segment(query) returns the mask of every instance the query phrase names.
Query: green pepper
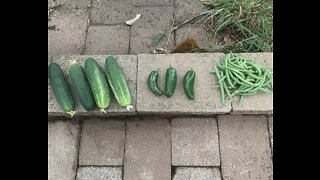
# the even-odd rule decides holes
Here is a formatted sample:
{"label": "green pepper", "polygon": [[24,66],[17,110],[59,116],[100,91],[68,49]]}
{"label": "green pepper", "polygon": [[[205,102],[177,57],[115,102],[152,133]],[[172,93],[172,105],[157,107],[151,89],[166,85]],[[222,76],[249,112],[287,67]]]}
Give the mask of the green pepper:
{"label": "green pepper", "polygon": [[184,90],[187,97],[191,100],[193,100],[195,98],[194,93],[194,83],[196,74],[195,73],[192,68],[185,74],[185,75],[183,83],[184,87]]}
{"label": "green pepper", "polygon": [[149,76],[148,83],[149,88],[155,95],[160,96],[163,94],[162,90],[158,87],[157,80],[158,82],[158,78],[159,72],[158,74],[159,69],[156,71],[152,71]]}
{"label": "green pepper", "polygon": [[167,97],[171,97],[173,94],[176,88],[177,76],[177,72],[175,68],[174,68],[170,65],[171,66],[167,69],[166,73],[165,88],[165,94]]}

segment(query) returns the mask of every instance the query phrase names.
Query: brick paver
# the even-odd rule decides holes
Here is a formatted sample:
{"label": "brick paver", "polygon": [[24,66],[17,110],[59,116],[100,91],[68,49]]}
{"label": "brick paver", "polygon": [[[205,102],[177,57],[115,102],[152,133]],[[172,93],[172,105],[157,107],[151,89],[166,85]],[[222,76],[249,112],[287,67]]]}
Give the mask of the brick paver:
{"label": "brick paver", "polygon": [[142,179],[163,180],[167,180],[171,179],[171,156],[170,133],[170,124],[168,120],[164,119],[155,119],[148,118],[141,120],[137,120],[131,119],[127,122],[125,151],[124,168],[124,180],[138,180]]}
{"label": "brick paver", "polygon": [[93,119],[88,119],[83,122],[82,129],[80,144],[79,159],[79,165],[123,165],[124,146],[125,130],[125,120],[102,119],[92,118]]}
{"label": "brick paver", "polygon": [[79,167],[77,173],[77,175],[76,180],[122,180],[122,167]]}
{"label": "brick paver", "polygon": [[83,53],[85,45],[85,39],[87,27],[88,17],[88,13],[84,11],[70,11],[54,12],[49,16],[50,20],[48,22],[48,26],[55,26],[56,29],[48,30],[48,55],[70,55],[79,54]]}
{"label": "brick paver", "polygon": [[57,9],[61,10],[87,10],[89,3],[90,5],[90,0],[60,0],[58,1],[61,5],[62,6]]}
{"label": "brick paver", "polygon": [[[239,114],[272,114],[273,112],[273,94],[260,93],[255,95],[249,96],[244,97],[242,102],[240,105],[239,97],[235,97],[233,103],[232,102],[233,109],[232,113]],[[271,72],[273,71],[273,53],[243,53],[240,55],[242,55],[251,59],[258,63],[267,67],[268,67]]]}
{"label": "brick paver", "polygon": [[221,180],[221,174],[219,169],[217,168],[211,168],[189,167],[176,167],[176,172],[172,179],[175,180],[215,180]]}
{"label": "brick paver", "polygon": [[166,46],[167,40],[168,37],[163,37],[158,45],[155,47],[152,44],[152,39],[153,35],[160,33],[164,33],[168,36],[170,35],[166,32],[169,32],[172,24],[173,16],[173,7],[137,7],[133,10],[134,14],[138,13],[142,14],[140,19],[131,27],[130,44],[130,50],[131,48],[130,54],[148,53],[149,55],[156,47],[160,47],[162,48],[171,50],[174,46],[174,35],[175,34],[171,33],[170,40],[168,46]]}
{"label": "brick paver", "polygon": [[220,164],[219,149],[216,119],[212,118],[176,118],[171,120],[172,130],[171,134],[172,142],[172,165],[175,166],[219,166]]}
{"label": "brick paver", "polygon": [[[208,8],[201,3],[200,0],[175,0],[175,22],[182,22],[203,12],[207,10]],[[197,19],[192,22],[198,22],[196,21],[200,19]]]}
{"label": "brick paver", "polygon": [[136,6],[149,6],[147,7],[154,6],[172,6],[174,1],[175,0],[133,0],[133,4]]}
{"label": "brick paver", "polygon": [[73,180],[75,179],[77,164],[77,140],[79,129],[78,124],[73,123],[69,121],[63,121],[54,121],[48,122],[48,179],[51,180],[63,179],[64,180]]}
{"label": "brick paver", "polygon": [[93,6],[91,9],[90,13],[90,17],[92,24],[124,24],[125,21],[131,18],[133,5],[131,0],[93,0]]}
{"label": "brick paver", "polygon": [[[163,54],[159,55],[141,54],[138,55],[138,70],[137,93],[137,107],[138,111],[142,113],[171,114],[217,114],[226,113],[231,110],[231,104],[228,100],[221,108],[220,99],[220,93],[218,88],[214,87],[218,84],[217,79],[215,76],[209,73],[215,65],[215,60],[220,60],[224,58],[224,54],[220,53],[200,53],[196,54],[188,53],[182,53],[178,54]],[[147,80],[151,71],[159,69],[159,76],[158,83],[161,89],[164,89],[164,82],[166,70],[170,65],[176,68],[178,76],[176,89],[172,97],[169,98],[164,95],[162,96],[156,96],[150,91],[147,84]],[[195,99],[191,102],[186,96],[183,87],[183,79],[186,72],[192,67],[196,73],[195,86]]]}
{"label": "brick paver", "polygon": [[273,152],[273,116],[269,116],[271,117],[268,117],[268,123],[269,131],[271,146]]}
{"label": "brick paver", "polygon": [[229,180],[233,179],[238,180],[265,179],[273,179],[273,166],[271,158],[267,121],[266,116],[242,115],[222,115],[218,117],[218,123],[220,139],[222,174],[224,180]]}
{"label": "brick paver", "polygon": [[[111,98],[110,106],[106,109],[107,113],[101,114],[98,108],[94,111],[87,112],[83,108],[78,100],[77,96],[74,96],[77,104],[77,109],[76,107],[77,114],[82,116],[97,115],[109,116],[110,115],[117,115],[122,114],[120,115],[136,114],[136,94],[137,64],[137,57],[133,55],[114,55],[123,71],[128,82],[129,89],[131,94],[133,109],[129,112],[125,107],[121,107],[116,101],[114,97]],[[97,60],[97,61],[103,70],[105,67],[105,60],[108,55],[83,55],[85,56],[78,55],[70,56],[55,56],[52,62],[58,63],[61,67],[64,72],[65,72],[66,78],[70,81],[68,74],[69,60],[75,60],[84,67],[84,63],[87,58],[91,57]],[[48,92],[48,114],[52,116],[69,116],[68,114],[64,113],[57,103],[53,95],[53,93],[49,85]],[[73,86],[69,83],[71,88]]]}
{"label": "brick paver", "polygon": [[86,50],[85,54],[90,55],[99,55],[112,54],[116,55],[121,54],[128,54],[129,52],[129,27],[125,25],[117,25],[113,26],[90,26],[88,30],[88,34],[86,44]]}

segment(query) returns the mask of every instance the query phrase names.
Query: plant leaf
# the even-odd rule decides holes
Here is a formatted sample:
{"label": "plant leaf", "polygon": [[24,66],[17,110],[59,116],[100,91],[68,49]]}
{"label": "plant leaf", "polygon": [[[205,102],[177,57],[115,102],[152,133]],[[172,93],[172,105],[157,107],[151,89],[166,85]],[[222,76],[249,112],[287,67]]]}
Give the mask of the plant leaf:
{"label": "plant leaf", "polygon": [[158,34],[154,34],[152,37],[152,44],[153,46],[157,46],[158,45],[160,41],[163,37],[165,34],[163,33],[156,33]]}

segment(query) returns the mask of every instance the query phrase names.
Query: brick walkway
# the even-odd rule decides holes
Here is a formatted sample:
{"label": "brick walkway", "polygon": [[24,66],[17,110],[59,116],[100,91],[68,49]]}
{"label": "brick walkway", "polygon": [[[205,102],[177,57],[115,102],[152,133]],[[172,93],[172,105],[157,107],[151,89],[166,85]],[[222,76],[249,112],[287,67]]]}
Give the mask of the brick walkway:
{"label": "brick walkway", "polygon": [[49,136],[48,143],[49,159],[49,179],[93,179],[97,180],[104,179],[156,179],[162,180],[169,179],[235,179],[239,180],[258,179],[272,179],[273,164],[272,159],[272,142],[272,135],[272,116],[258,115],[221,115],[212,117],[195,117],[161,118],[148,117],[119,119],[115,118],[87,118],[78,122],[67,120],[48,121]]}
{"label": "brick walkway", "polygon": [[[272,96],[261,96],[244,99],[242,106],[235,104],[228,104],[223,108],[205,108],[209,106],[217,107],[219,102],[212,101],[220,97],[211,90],[201,86],[203,94],[196,97],[200,98],[195,109],[180,100],[183,92],[178,89],[170,104],[161,100],[150,101],[149,93],[144,86],[146,73],[143,69],[149,70],[159,66],[163,68],[171,61],[184,72],[191,65],[195,65],[194,59],[201,61],[199,68],[213,66],[206,60],[206,56],[223,58],[225,54],[193,54],[196,58],[186,54],[180,54],[178,58],[173,55],[168,55],[168,59],[160,62],[160,56],[154,54],[150,63],[150,55],[141,55],[141,53],[150,53],[154,48],[151,42],[152,35],[158,33],[165,33],[171,27],[173,18],[175,23],[179,23],[186,19],[207,10],[201,3],[194,0],[59,0],[63,5],[55,10],[48,18],[48,40],[48,54],[55,57],[47,62],[58,62],[66,72],[69,57],[82,58],[74,56],[56,56],[60,55],[95,55],[90,57],[103,60],[100,55],[112,54],[118,59],[128,80],[134,103],[135,110],[128,112],[119,107],[113,101],[108,109],[108,117],[89,116],[78,106],[77,113],[82,117],[71,120],[67,118],[57,118],[48,120],[48,180],[99,180],[112,179],[167,180],[171,179],[178,180],[210,180],[248,180],[259,179],[266,180],[273,179],[273,131]],[[201,26],[196,24],[188,24],[170,35],[170,42],[166,46],[166,37],[157,47],[171,49],[176,44],[190,35],[194,35],[202,47],[210,47],[212,41]],[[48,83],[48,116],[61,115],[61,110],[57,106]],[[271,54],[245,54],[272,68]],[[139,12],[143,16],[131,27],[124,24],[126,20],[133,18]],[[227,113],[232,110],[232,115],[216,115],[222,113]],[[112,116],[127,113],[131,116]],[[186,63],[182,63],[175,61],[182,58]],[[154,115],[155,111],[166,116]],[[150,115],[139,116],[137,112]],[[199,76],[206,74],[199,71]],[[176,106],[182,103],[187,106]],[[137,94],[139,90],[144,96]],[[260,114],[258,115],[241,115],[248,114]]]}
{"label": "brick walkway", "polygon": [[[152,46],[151,39],[154,34],[161,33],[165,33],[167,37],[162,40],[157,47],[161,47],[167,49],[172,49],[176,43],[185,39],[190,35],[196,37],[200,46],[206,48],[213,45],[212,39],[201,25],[194,22],[180,28],[175,32],[170,34],[170,40],[167,45],[167,40],[173,19],[176,25],[193,16],[205,11],[207,8],[198,1],[194,0],[163,0],[161,1],[151,0],[65,0],[59,0],[62,5],[49,15],[48,25],[51,27],[48,31],[49,39],[48,49],[49,55],[64,55],[87,54],[91,55],[110,54],[133,54],[150,53],[155,47]],[[141,18],[132,26],[127,26],[124,22],[134,17],[138,13],[142,14]]]}

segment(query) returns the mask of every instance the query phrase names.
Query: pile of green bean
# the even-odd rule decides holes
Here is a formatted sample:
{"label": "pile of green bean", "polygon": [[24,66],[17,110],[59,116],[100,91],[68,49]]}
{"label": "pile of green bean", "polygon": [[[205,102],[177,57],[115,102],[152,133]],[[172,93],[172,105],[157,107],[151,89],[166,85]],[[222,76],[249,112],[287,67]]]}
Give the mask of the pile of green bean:
{"label": "pile of green bean", "polygon": [[273,83],[273,74],[265,67],[249,59],[233,53],[228,53],[223,61],[216,62],[214,69],[211,73],[217,75],[220,90],[221,100],[221,105],[223,105],[226,99],[230,99],[232,101],[234,96],[240,96],[240,104],[244,96],[253,95],[259,93],[272,93]]}

